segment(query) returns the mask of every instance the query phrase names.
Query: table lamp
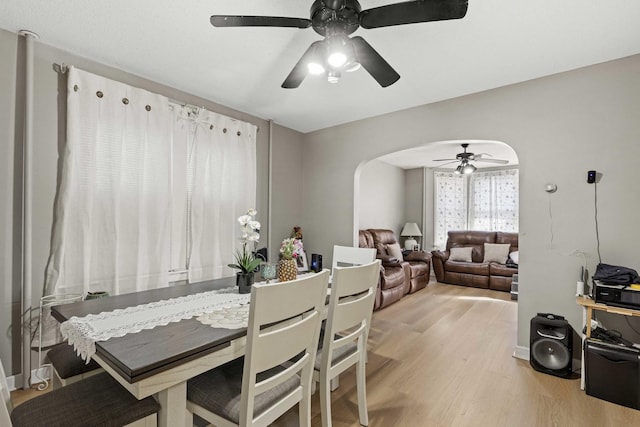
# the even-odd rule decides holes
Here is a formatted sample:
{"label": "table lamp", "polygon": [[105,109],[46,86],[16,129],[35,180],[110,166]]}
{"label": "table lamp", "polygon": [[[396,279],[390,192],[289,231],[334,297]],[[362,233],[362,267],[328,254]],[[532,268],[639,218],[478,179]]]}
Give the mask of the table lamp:
{"label": "table lamp", "polygon": [[401,237],[408,237],[405,239],[404,246],[405,250],[413,250],[416,245],[418,244],[414,237],[421,237],[422,235],[420,230],[417,224],[413,222],[409,223],[408,221],[404,226],[401,232]]}

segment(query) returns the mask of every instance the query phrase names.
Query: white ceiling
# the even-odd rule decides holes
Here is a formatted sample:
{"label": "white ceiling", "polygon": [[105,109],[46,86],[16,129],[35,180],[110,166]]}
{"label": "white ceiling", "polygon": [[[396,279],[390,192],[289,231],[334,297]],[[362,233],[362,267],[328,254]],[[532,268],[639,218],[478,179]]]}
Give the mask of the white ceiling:
{"label": "white ceiling", "polygon": [[[260,28],[214,28],[208,23],[211,14],[275,15],[307,18],[312,0],[135,0],[0,0],[0,28],[16,33],[23,29],[38,33],[40,42],[123,70],[253,115],[305,132],[476,92],[640,53],[640,0],[470,0],[466,17],[460,20],[416,24],[368,30],[359,28],[353,35],[361,35],[401,74],[401,79],[391,87],[381,88],[363,69],[346,75],[335,86],[320,78],[307,77],[298,89],[281,89],[281,84],[310,43],[321,38],[312,29]],[[360,0],[363,9],[389,4],[392,0]]]}
{"label": "white ceiling", "polygon": [[[457,154],[463,152],[462,143],[468,143],[467,153],[484,154],[482,157],[484,161],[472,161],[471,163],[479,169],[487,168],[517,166],[519,162],[515,151],[505,143],[495,141],[477,140],[467,140],[465,141],[446,141],[434,143],[419,147],[396,152],[380,157],[377,159],[392,165],[405,169],[412,169],[421,167],[440,168],[453,170],[461,163],[458,161],[435,161],[438,159],[455,159]],[[492,159],[508,160],[508,164],[499,164],[488,161]]]}

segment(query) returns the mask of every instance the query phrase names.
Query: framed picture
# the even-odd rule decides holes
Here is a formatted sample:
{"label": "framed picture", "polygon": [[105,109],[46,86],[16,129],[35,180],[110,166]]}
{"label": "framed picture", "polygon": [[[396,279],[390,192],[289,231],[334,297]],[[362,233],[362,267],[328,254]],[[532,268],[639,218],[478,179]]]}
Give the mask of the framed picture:
{"label": "framed picture", "polygon": [[308,261],[307,259],[306,252],[302,252],[302,254],[297,257],[296,256],[296,260],[297,268],[298,272],[305,272],[309,271]]}

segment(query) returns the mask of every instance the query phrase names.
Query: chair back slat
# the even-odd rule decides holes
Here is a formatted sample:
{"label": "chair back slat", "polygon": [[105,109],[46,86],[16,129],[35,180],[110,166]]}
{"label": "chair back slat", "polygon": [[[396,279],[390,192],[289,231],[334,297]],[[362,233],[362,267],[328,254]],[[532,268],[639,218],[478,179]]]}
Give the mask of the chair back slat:
{"label": "chair back slat", "polygon": [[0,405],[0,425],[5,426],[11,426],[10,414],[13,410],[13,407],[6,377],[4,369],[1,360],[0,362],[0,396],[2,399],[2,405]]}
{"label": "chair back slat", "polygon": [[306,316],[300,316],[287,322],[284,326],[268,328],[260,332],[258,337],[255,340],[255,347],[262,349],[270,349],[266,351],[255,352],[253,356],[253,361],[256,371],[260,372],[285,362],[307,348],[309,337],[314,334],[319,321],[320,313],[314,312]]}
{"label": "chair back slat", "polygon": [[368,291],[360,295],[356,299],[338,303],[334,311],[333,318],[333,323],[332,327],[335,332],[340,332],[357,327],[363,323],[367,322],[370,317],[373,309],[372,302],[371,302],[375,295],[373,291]]}
{"label": "chair back slat", "polygon": [[376,248],[359,248],[335,245],[333,248],[332,267],[332,275],[335,268],[341,264],[347,264],[351,266],[367,264],[373,261],[376,257]]}

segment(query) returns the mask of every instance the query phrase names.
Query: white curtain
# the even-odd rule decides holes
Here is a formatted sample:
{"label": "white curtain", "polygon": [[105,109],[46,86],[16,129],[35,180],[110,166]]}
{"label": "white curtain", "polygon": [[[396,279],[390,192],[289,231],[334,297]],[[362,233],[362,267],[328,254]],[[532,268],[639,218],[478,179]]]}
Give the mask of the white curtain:
{"label": "white curtain", "polygon": [[434,211],[434,246],[443,250],[446,245],[447,233],[451,230],[462,230],[467,228],[467,182],[464,176],[458,175],[451,172],[442,172],[434,171],[434,192],[435,204]]}
{"label": "white curtain", "polygon": [[71,67],[68,77],[67,115],[67,141],[62,158],[61,184],[57,195],[52,247],[46,275],[45,294],[62,293],[74,293],[85,294],[89,291],[108,291],[111,295],[167,286],[171,208],[171,113],[167,98],[79,70]]}
{"label": "white curtain", "polygon": [[482,172],[479,171],[470,176],[470,186],[469,217],[470,229],[476,230],[514,232],[518,232],[519,222],[519,174],[517,169]]}
{"label": "white curtain", "polygon": [[188,108],[176,109],[176,123],[174,135],[175,140],[187,138],[187,162],[188,201],[187,218],[189,231],[187,241],[187,265],[189,282],[197,282],[231,275],[235,271],[226,266],[233,261],[233,254],[240,244],[240,227],[237,218],[256,206],[256,126],[202,109],[194,111]]}

